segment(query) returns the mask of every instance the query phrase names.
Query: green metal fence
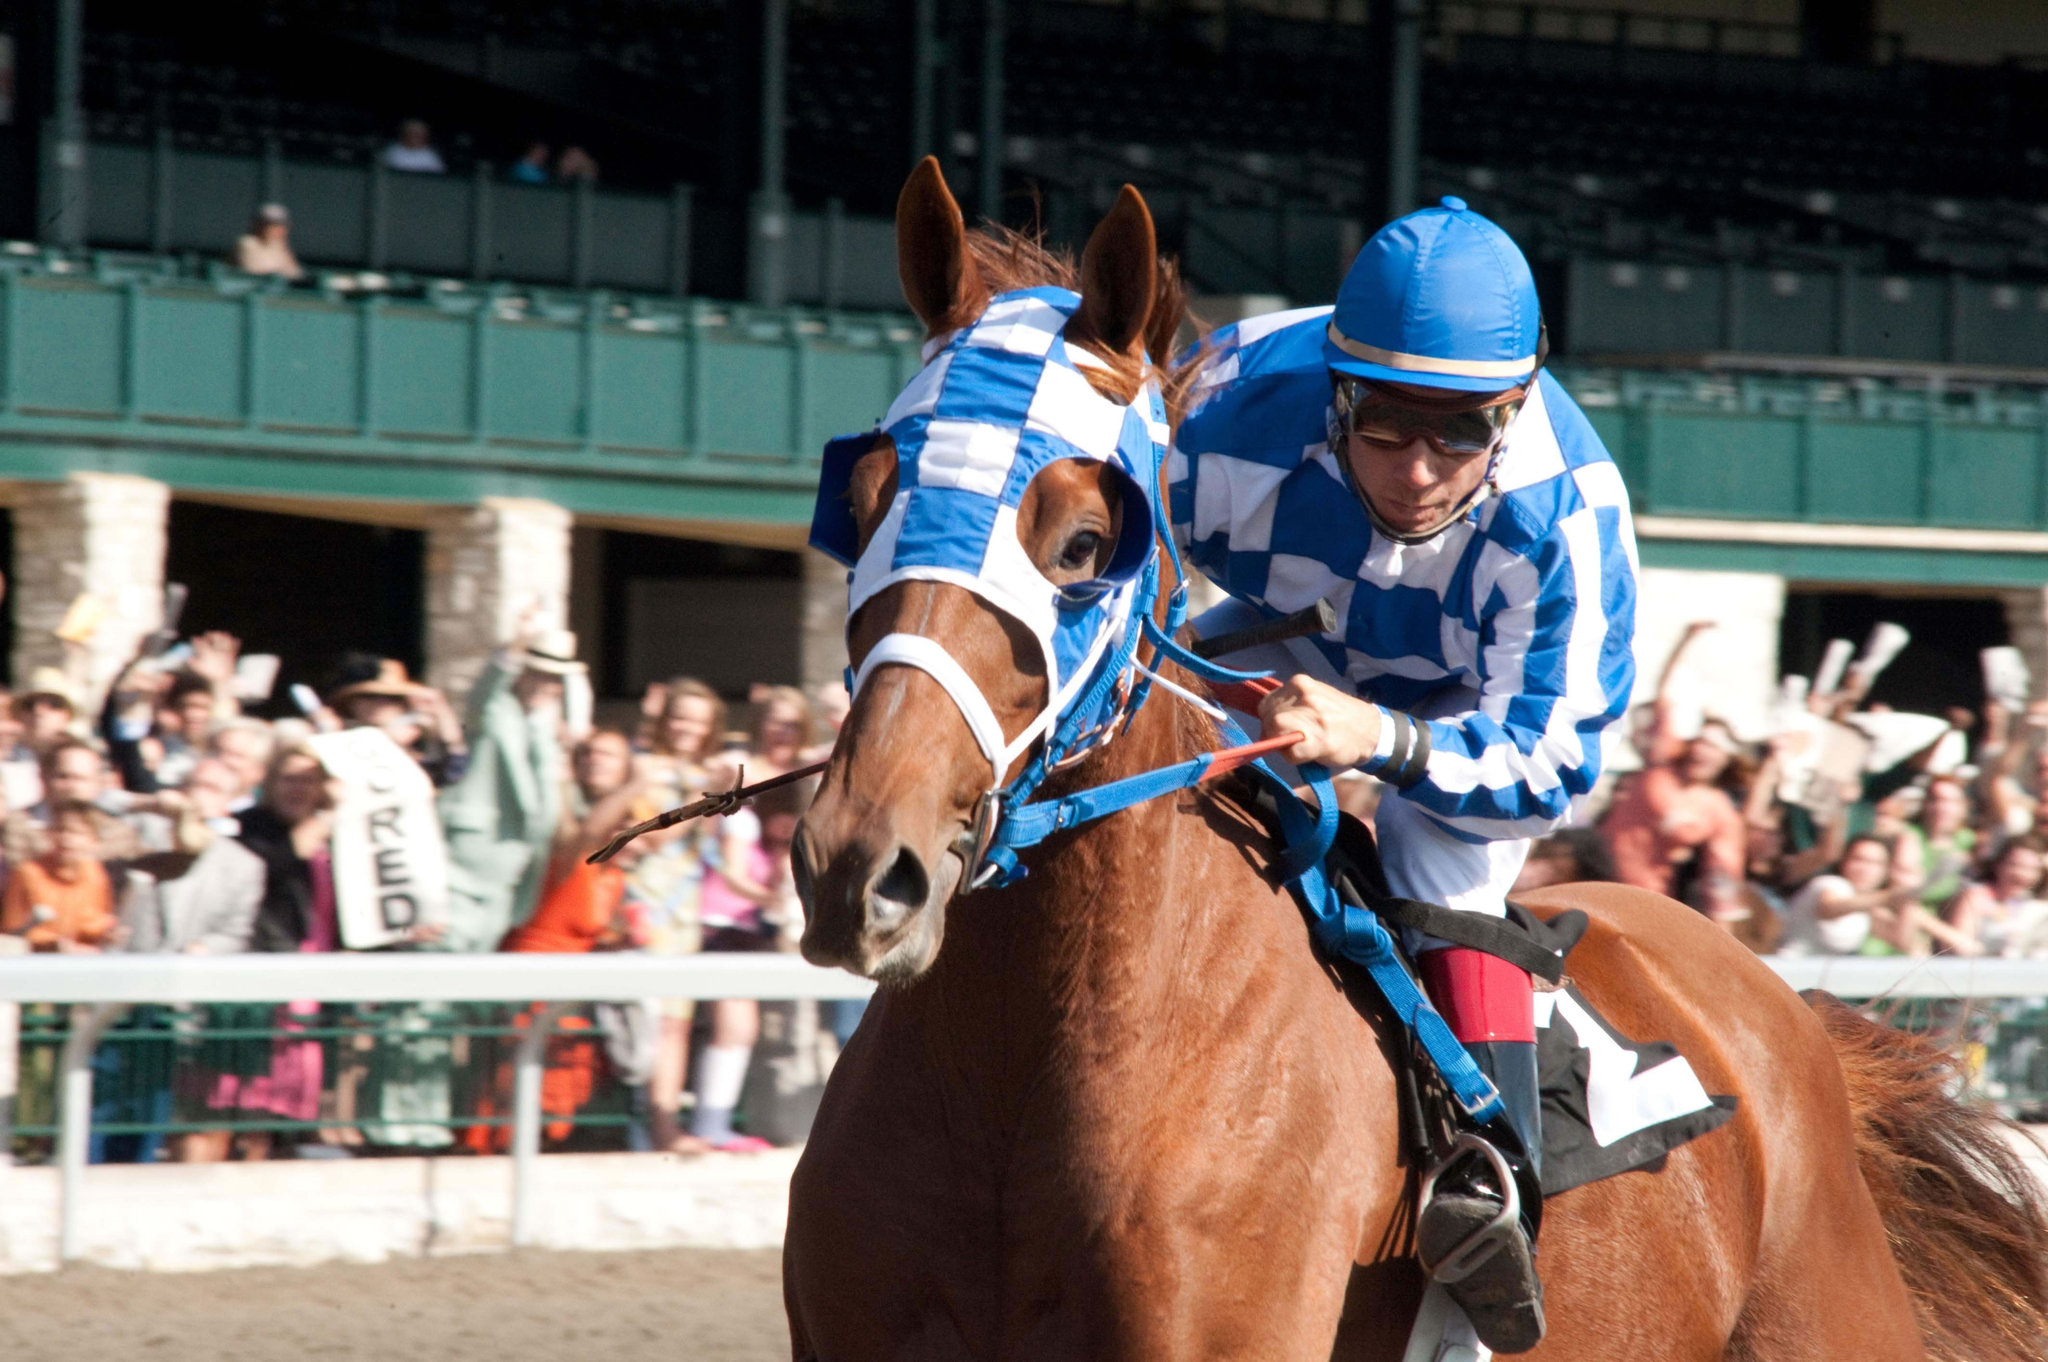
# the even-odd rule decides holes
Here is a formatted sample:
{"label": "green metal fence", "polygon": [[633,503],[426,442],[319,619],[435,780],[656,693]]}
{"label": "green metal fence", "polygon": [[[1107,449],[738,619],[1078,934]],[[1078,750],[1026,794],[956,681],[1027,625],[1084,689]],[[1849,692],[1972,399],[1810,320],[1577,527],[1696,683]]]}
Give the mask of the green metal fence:
{"label": "green metal fence", "polygon": [[2048,395],[2038,389],[1980,384],[1951,390],[1877,382],[1560,367],[1559,374],[1620,464],[1638,513],[1806,523],[1851,523],[1983,529],[2048,530]]}
{"label": "green metal fence", "polygon": [[485,495],[539,495],[580,513],[795,523],[807,521],[818,455],[826,438],[873,423],[919,366],[919,334],[903,316],[744,307],[689,300],[413,281],[409,292],[346,290],[354,276],[328,276],[320,288],[292,289],[231,275],[210,282],[149,273],[145,262],[126,257],[58,271],[39,258],[0,263],[0,476],[43,479],[83,468],[141,473],[189,490],[467,503]]}
{"label": "green metal fence", "polygon": [[[141,473],[181,491],[465,504],[487,495],[536,495],[582,515],[771,525],[793,534],[809,520],[819,452],[827,437],[873,424],[920,365],[918,328],[904,315],[748,307],[687,299],[395,278],[364,294],[360,276],[332,275],[295,290],[233,274],[195,280],[161,257],[0,253],[0,477],[46,480],[82,469]],[[1618,460],[1640,512],[1668,516],[1969,529],[2048,530],[2048,391],[1983,383],[1952,389],[1895,382],[1590,368],[1556,368]]]}
{"label": "green metal fence", "polygon": [[[209,1131],[324,1137],[340,1144],[427,1151],[461,1145],[478,1152],[504,1147],[496,1132],[512,1126],[513,1060],[534,1011],[515,1004],[457,1003],[327,1004],[300,1016],[281,1016],[282,1003],[139,1006],[107,1032],[94,1054],[93,1137],[133,1139],[110,1157],[124,1161],[161,1137]],[[542,1105],[552,1143],[616,1148],[635,1117],[633,1096],[602,1055],[609,1035],[587,1009],[556,1020],[548,1046]],[[72,1008],[32,1004],[22,1008],[13,1139],[14,1155],[32,1162],[48,1157],[59,1130],[57,1095],[62,1049],[71,1032]],[[303,1117],[280,1109],[295,1105],[270,1086],[281,1071],[312,1077],[318,1109]],[[559,1096],[549,1090],[553,1079],[566,1079]]]}

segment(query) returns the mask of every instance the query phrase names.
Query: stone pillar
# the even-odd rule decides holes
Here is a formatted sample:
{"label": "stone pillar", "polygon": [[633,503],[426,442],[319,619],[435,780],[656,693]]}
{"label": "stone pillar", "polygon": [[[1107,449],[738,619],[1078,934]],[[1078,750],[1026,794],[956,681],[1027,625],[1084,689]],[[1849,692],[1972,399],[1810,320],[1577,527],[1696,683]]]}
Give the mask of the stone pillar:
{"label": "stone pillar", "polygon": [[[567,627],[569,591],[571,513],[545,501],[516,498],[486,498],[476,507],[450,509],[436,515],[428,527],[426,570],[428,681],[444,690],[458,706],[494,650],[514,640],[526,629]],[[587,656],[588,646],[579,639],[579,648]]]}
{"label": "stone pillar", "polygon": [[[26,684],[37,666],[63,668],[77,692],[82,714],[95,715],[106,690],[146,636],[161,625],[169,493],[167,485],[136,476],[76,472],[60,482],[22,484],[13,512],[15,573],[12,583],[15,629],[13,668],[17,684]],[[103,613],[97,627],[82,645],[68,646],[55,636],[75,598],[90,593]]]}
{"label": "stone pillar", "polygon": [[1779,678],[1779,637],[1785,599],[1785,580],[1777,575],[1649,567],[1642,569],[1636,615],[1636,704],[1651,701],[1663,666],[1689,622],[1710,619],[1718,626],[1691,646],[1671,688],[1681,733],[1695,727],[1704,714],[1725,718],[1745,739],[1767,735]]}
{"label": "stone pillar", "polygon": [[802,687],[810,694],[821,684],[841,682],[848,661],[845,640],[848,595],[847,568],[808,547],[803,550],[802,621],[799,662]]}
{"label": "stone pillar", "polygon": [[2011,645],[2021,651],[2031,674],[2033,697],[2048,694],[2048,588],[2014,588],[1999,592],[2008,624]]}

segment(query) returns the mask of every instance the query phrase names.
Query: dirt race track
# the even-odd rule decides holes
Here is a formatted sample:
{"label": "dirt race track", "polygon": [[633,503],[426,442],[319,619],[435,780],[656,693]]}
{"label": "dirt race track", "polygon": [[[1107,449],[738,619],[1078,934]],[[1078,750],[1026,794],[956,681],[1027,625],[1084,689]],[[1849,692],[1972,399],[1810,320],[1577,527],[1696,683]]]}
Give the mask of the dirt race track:
{"label": "dirt race track", "polygon": [[768,1362],[789,1357],[781,1303],[779,1251],[666,1250],[653,1252],[488,1254],[420,1260],[175,1274],[128,1273],[89,1268],[0,1278],[0,1357],[10,1362],[479,1362],[678,1362]]}

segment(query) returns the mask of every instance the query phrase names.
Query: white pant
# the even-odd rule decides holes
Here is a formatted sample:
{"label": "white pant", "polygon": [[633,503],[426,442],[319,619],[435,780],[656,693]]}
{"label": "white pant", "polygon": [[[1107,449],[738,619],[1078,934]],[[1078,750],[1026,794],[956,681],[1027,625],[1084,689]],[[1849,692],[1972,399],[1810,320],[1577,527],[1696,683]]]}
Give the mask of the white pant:
{"label": "white pant", "polygon": [[[1391,889],[1398,896],[1498,917],[1505,915],[1505,899],[1530,849],[1526,838],[1476,844],[1460,839],[1390,785],[1379,803],[1375,829],[1380,857]],[[1284,680],[1302,672],[1351,693],[1354,688],[1332,668],[1324,654],[1305,638],[1254,647],[1216,660],[1237,670],[1271,671]],[[1261,623],[1263,618],[1252,606],[1228,599],[1194,621],[1195,633],[1206,638]],[[1418,718],[1470,711],[1477,699],[1467,687],[1450,686],[1432,696],[1413,712]],[[1294,778],[1292,765],[1270,756],[1267,763],[1284,778]],[[1239,716],[1251,737],[1257,737],[1259,726],[1256,716]],[[1442,944],[1429,937],[1409,940],[1411,951]]]}

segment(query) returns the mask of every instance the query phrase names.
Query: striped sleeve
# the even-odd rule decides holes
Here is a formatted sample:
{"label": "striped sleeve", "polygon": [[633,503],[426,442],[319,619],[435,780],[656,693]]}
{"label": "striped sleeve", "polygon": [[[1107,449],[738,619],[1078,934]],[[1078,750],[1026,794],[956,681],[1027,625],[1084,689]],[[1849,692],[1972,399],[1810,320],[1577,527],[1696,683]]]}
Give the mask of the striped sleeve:
{"label": "striped sleeve", "polygon": [[1624,713],[1634,681],[1633,628],[1636,588],[1634,540],[1624,496],[1584,502],[1525,546],[1490,541],[1480,555],[1474,585],[1480,622],[1478,707],[1468,712],[1428,720],[1432,749],[1422,781],[1401,792],[1461,838],[1476,842],[1540,836],[1568,821],[1601,773],[1603,731]]}

